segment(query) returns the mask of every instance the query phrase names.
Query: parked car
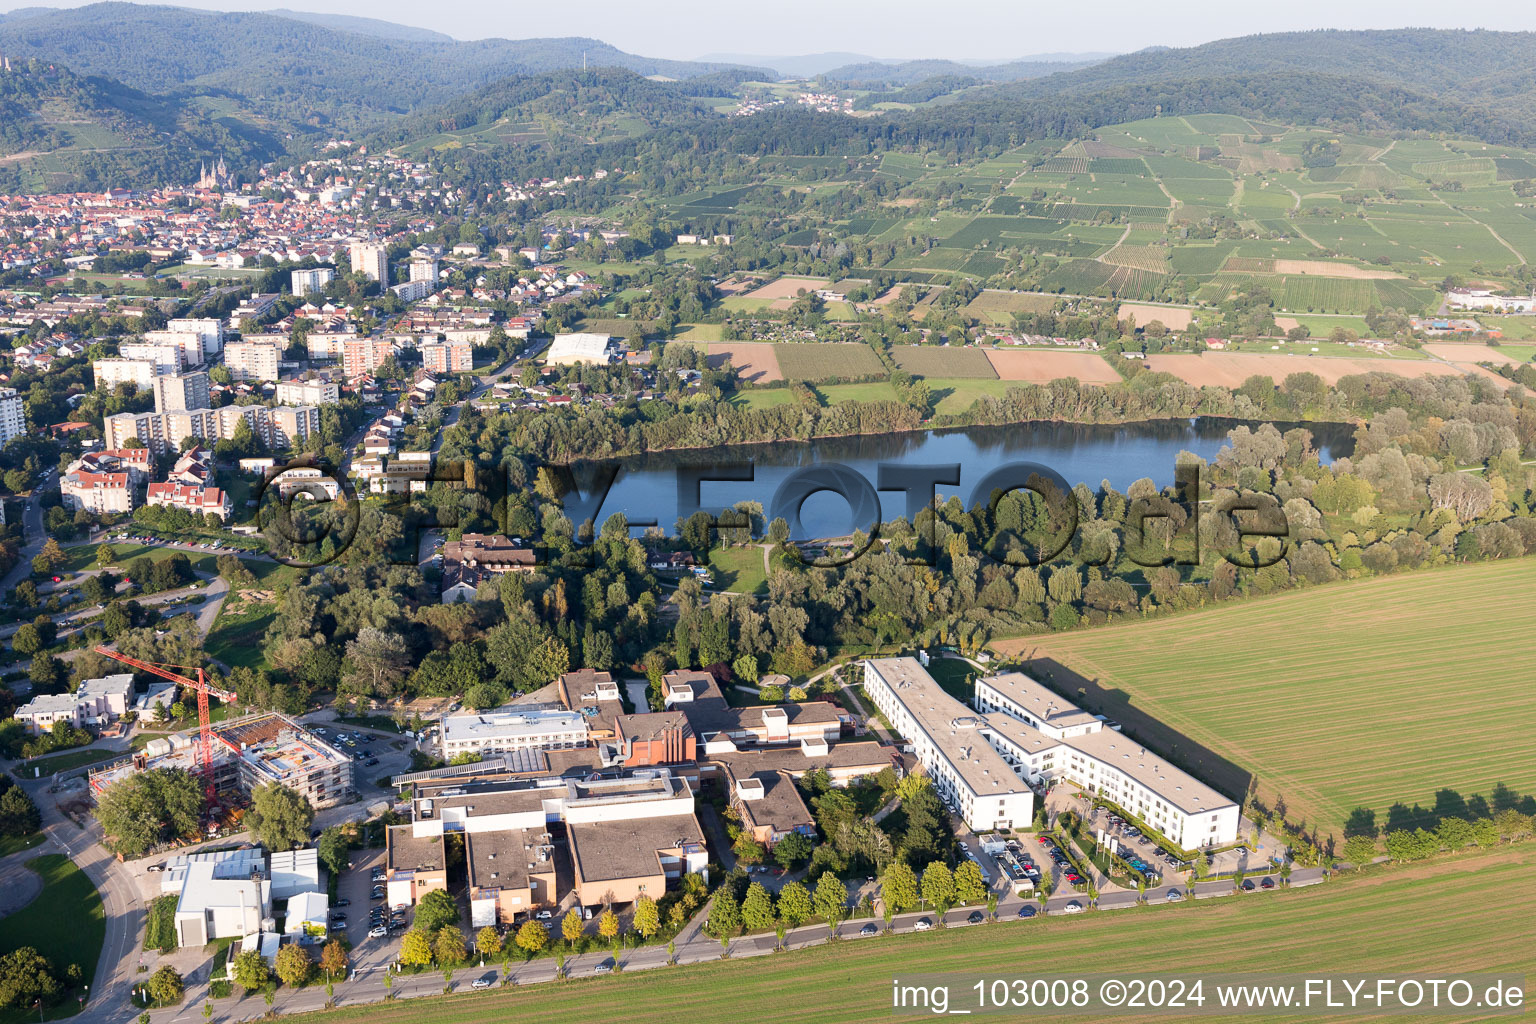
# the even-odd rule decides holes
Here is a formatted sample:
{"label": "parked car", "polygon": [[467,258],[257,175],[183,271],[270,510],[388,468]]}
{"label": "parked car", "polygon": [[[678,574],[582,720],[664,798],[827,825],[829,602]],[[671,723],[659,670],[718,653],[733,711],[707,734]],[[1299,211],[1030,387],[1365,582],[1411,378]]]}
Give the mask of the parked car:
{"label": "parked car", "polygon": [[1264,877],[1260,884],[1262,889],[1268,890],[1275,888],[1275,883],[1273,879],[1269,877]]}
{"label": "parked car", "polygon": [[1183,900],[1183,894],[1179,889],[1174,888],[1167,891],[1167,902],[1178,902]]}
{"label": "parked car", "polygon": [[496,983],[498,976],[495,971],[492,971],[476,979],[472,983],[471,988],[476,990],[492,988]]}
{"label": "parked car", "polygon": [[610,958],[597,964],[594,969],[594,974],[600,974],[611,973],[613,966],[613,960]]}
{"label": "parked car", "polygon": [[933,922],[930,918],[924,917],[915,922],[914,929],[917,931],[927,931],[933,929]]}
{"label": "parked car", "polygon": [[553,915],[552,911],[546,909],[538,912],[536,916],[537,920],[553,920]]}
{"label": "parked car", "polygon": [[349,898],[342,898],[337,900],[336,900],[333,906],[339,908],[350,906],[351,902]]}
{"label": "parked car", "polygon": [[967,920],[969,924],[979,924],[984,922],[985,916],[980,910],[969,913]]}
{"label": "parked car", "polygon": [[1257,887],[1251,879],[1245,879],[1241,884],[1241,889],[1246,892],[1255,891]]}
{"label": "parked car", "polygon": [[377,925],[369,930],[368,935],[369,938],[386,938],[388,934],[388,929],[381,925]]}
{"label": "parked car", "polygon": [[859,934],[862,936],[873,936],[878,934],[879,929],[874,923],[868,923],[861,928]]}
{"label": "parked car", "polygon": [[1018,917],[1022,919],[1032,918],[1037,915],[1037,911],[1034,906],[1026,904],[1019,909],[1018,913]]}
{"label": "parked car", "polygon": [[365,766],[370,767],[378,765],[380,763],[378,757],[373,757],[365,762]]}
{"label": "parked car", "polygon": [[1068,902],[1064,909],[1064,913],[1069,914],[1081,913],[1084,909],[1081,903],[1075,900]]}
{"label": "parked car", "polygon": [[343,912],[334,912],[330,914],[330,920],[334,922],[343,921],[347,921],[347,914]]}

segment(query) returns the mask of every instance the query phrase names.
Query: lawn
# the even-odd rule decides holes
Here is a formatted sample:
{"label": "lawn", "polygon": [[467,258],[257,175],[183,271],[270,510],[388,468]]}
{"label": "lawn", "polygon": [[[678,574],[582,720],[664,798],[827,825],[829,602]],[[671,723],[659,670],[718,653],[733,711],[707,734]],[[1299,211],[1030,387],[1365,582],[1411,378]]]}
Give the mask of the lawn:
{"label": "lawn", "polygon": [[[749,1017],[758,1024],[919,1019],[917,1012],[892,1013],[892,978],[951,972],[965,994],[976,977],[1080,977],[1089,972],[1138,977],[1193,977],[1215,973],[1298,972],[1436,977],[1477,972],[1527,973],[1532,967],[1527,925],[1536,908],[1536,892],[1526,882],[1536,865],[1536,849],[1527,845],[1459,858],[1452,872],[1440,864],[1341,879],[1315,887],[1183,904],[1002,923],[916,934],[832,943],[794,952],[510,989],[472,996],[432,997],[340,1009],[313,1015],[285,1015],[285,1019],[396,1024],[451,1020],[458,1024],[516,1024],[565,1019],[622,1019],[633,1024],[671,1024],[679,1019],[711,1024]],[[1132,1021],[1187,1019],[1188,1014],[1114,1012],[1070,1019]],[[1435,922],[1433,941],[1425,941],[1426,922]],[[963,1008],[958,991],[950,1009]]]}
{"label": "lawn", "polygon": [[4,857],[33,847],[40,844],[45,838],[39,831],[22,836],[0,836],[0,857]]}
{"label": "lawn", "polygon": [[15,770],[19,776],[29,778],[49,776],[86,765],[122,756],[120,752],[99,748],[84,748],[25,762],[17,766]]}
{"label": "lawn", "polygon": [[[43,891],[28,905],[0,920],[0,956],[23,946],[31,946],[50,959],[60,975],[70,963],[79,964],[86,978],[92,978],[104,942],[105,920],[101,899],[88,877],[67,858],[57,854],[47,854],[29,861],[27,867],[43,877]],[[72,1016],[80,1011],[80,1005],[71,992],[46,1015],[51,1019]],[[23,1024],[33,1018],[30,1010],[11,1009],[0,1011],[0,1024]]]}
{"label": "lawn", "polygon": [[709,562],[714,579],[713,590],[751,594],[767,592],[767,575],[764,569],[763,550],[756,546],[739,547],[715,547],[709,553]]}
{"label": "lawn", "polygon": [[277,614],[277,605],[271,602],[237,603],[238,610],[231,610],[231,602],[226,602],[204,642],[204,649],[209,655],[230,666],[243,666],[255,669],[266,668],[262,643],[265,631]]}
{"label": "lawn", "polygon": [[[1143,738],[1230,796],[1242,798],[1243,772],[1253,773],[1264,800],[1284,799],[1290,818],[1338,835],[1351,809],[1374,808],[1380,821],[1394,802],[1432,806],[1441,788],[1486,796],[1500,782],[1524,795],[1536,793],[1536,746],[1529,742],[1536,716],[1528,691],[1536,670],[1528,639],[1536,625],[1536,606],[1526,599],[1536,585],[1536,559],[1517,559],[1339,583],[1158,620],[999,643],[1003,652],[1059,661],[1068,671],[1036,661],[1037,670],[1056,686],[1089,686],[1089,708],[1131,725],[1147,715],[1173,733],[1160,735],[1150,723]],[[1214,760],[1191,748],[1191,740],[1217,755]]]}

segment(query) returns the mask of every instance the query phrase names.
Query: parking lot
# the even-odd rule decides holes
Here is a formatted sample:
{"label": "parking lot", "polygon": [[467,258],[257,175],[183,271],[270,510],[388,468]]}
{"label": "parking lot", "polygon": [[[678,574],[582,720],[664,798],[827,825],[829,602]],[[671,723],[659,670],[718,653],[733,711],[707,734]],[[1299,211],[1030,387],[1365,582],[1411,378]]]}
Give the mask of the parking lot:
{"label": "parking lot", "polygon": [[[353,947],[353,962],[359,967],[383,966],[393,960],[403,928],[398,928],[387,937],[370,937],[371,922],[369,916],[374,907],[383,907],[388,914],[385,900],[370,898],[374,887],[373,876],[375,869],[382,870],[385,862],[385,851],[381,848],[352,850],[351,867],[341,875],[337,888],[338,904],[342,900],[350,901],[347,906],[334,906],[332,911],[347,914],[346,921],[332,924],[333,932],[344,932]],[[408,928],[414,911],[408,908],[402,918]]]}

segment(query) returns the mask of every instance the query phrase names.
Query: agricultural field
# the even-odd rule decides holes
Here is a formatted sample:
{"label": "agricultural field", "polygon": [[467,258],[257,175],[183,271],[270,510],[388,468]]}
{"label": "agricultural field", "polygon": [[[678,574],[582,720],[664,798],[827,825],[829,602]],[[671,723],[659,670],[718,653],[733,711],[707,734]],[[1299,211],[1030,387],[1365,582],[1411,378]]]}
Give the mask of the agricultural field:
{"label": "agricultural field", "polygon": [[[880,216],[849,220],[850,233],[873,242],[926,237],[935,241],[925,252],[899,254],[887,267],[896,273],[965,275],[982,283],[1056,293],[1140,300],[1196,299],[1215,303],[1254,283],[1269,288],[1279,313],[1360,316],[1374,308],[1429,313],[1439,305],[1438,283],[1449,273],[1498,280],[1508,267],[1536,262],[1536,208],[1515,196],[1509,185],[1536,168],[1536,153],[1457,139],[1387,139],[1290,126],[1262,125],[1222,114],[1156,118],[1099,128],[1097,138],[1064,146],[1039,141],[976,164],[951,166],[912,156],[885,156],[880,170],[911,184],[961,186],[955,200],[927,216],[896,217],[908,207],[889,203]],[[1309,140],[1337,140],[1338,164],[1305,169],[1301,157]],[[1000,276],[1008,249],[1040,258],[1026,278]],[[1193,228],[1215,217],[1236,222],[1244,235],[1212,237]],[[980,298],[967,314],[997,325],[1008,324],[1007,312]],[[1430,180],[1459,182],[1460,189],[1430,191]]]}
{"label": "agricultural field", "polygon": [[[1163,722],[1172,735],[1144,737],[1155,747],[1183,736],[1255,777],[1265,799],[1284,798],[1290,818],[1338,835],[1346,816],[1359,806],[1383,815],[1395,802],[1432,806],[1437,789],[1485,795],[1501,782],[1522,794],[1536,794],[1536,747],[1527,740],[1536,723],[1536,706],[1526,699],[1535,664],[1526,641],[1536,624],[1536,605],[1508,598],[1536,588],[1536,559],[1515,559],[1339,583],[1157,620],[995,644],[1006,653],[1056,661],[1107,697],[1088,701],[1093,710],[1125,722],[1120,712]],[[1223,792],[1241,780],[1194,770]],[[1059,667],[1048,670],[1058,685],[1075,685]]]}
{"label": "agricultural field", "polygon": [[1117,315],[1123,321],[1134,316],[1136,324],[1143,327],[1154,321],[1158,321],[1171,330],[1181,332],[1187,330],[1192,323],[1195,311],[1189,308],[1174,307],[1131,303],[1122,303],[1119,308]]}
{"label": "agricultural field", "polygon": [[957,348],[934,346],[899,346],[892,349],[893,357],[900,368],[916,376],[958,378],[997,379],[997,374],[984,352],[974,348]]}
{"label": "agricultural field", "polygon": [[758,342],[723,342],[713,341],[708,344],[707,355],[710,365],[718,367],[728,361],[736,368],[740,379],[754,383],[765,383],[784,379],[775,352],[775,347],[772,343]]}
{"label": "agricultural field", "polygon": [[1107,384],[1119,381],[1120,377],[1103,357],[1089,352],[1040,349],[986,349],[986,353],[998,377],[1003,381],[1041,383],[1052,380],[1073,377],[1085,384]]}
{"label": "agricultural field", "polygon": [[774,352],[783,378],[791,380],[814,381],[884,375],[886,371],[876,354],[866,345],[854,343],[806,343],[775,345]]}
{"label": "agricultural field", "polygon": [[[916,1020],[918,1015],[896,1016],[891,1009],[891,979],[925,973],[1014,978],[1026,962],[1029,976],[1049,978],[1096,974],[1147,976],[1149,950],[1155,950],[1158,975],[1191,977],[1213,973],[1301,972],[1316,969],[1320,935],[1326,935],[1328,972],[1353,975],[1446,976],[1477,972],[1529,973],[1528,923],[1536,908],[1536,892],[1525,882],[1536,867],[1536,850],[1525,844],[1457,857],[1452,871],[1438,863],[1335,879],[1323,885],[1244,897],[985,925],[984,937],[965,927],[823,945],[771,956],[740,957],[678,968],[636,971],[557,984],[498,989],[484,995],[412,999],[295,1016],[294,1020],[351,1024],[424,1024],[450,1017],[458,1024],[532,1024],[553,1019],[622,1019],[639,1024],[669,1024],[681,1018],[708,1021],[728,1019],[743,1005],[760,1024]],[[1125,1024],[1172,1020],[1167,1013],[1115,1012],[1114,1019]],[[1425,922],[1434,921],[1434,942],[1425,942]]]}
{"label": "agricultural field", "polygon": [[1291,373],[1313,373],[1331,386],[1344,376],[1375,372],[1389,372],[1409,377],[1426,376],[1461,376],[1468,371],[1439,362],[1422,359],[1383,359],[1360,356],[1337,357],[1280,351],[1269,353],[1253,352],[1153,353],[1146,358],[1147,369],[1169,373],[1193,385],[1236,388],[1253,375],[1269,376],[1278,383]]}

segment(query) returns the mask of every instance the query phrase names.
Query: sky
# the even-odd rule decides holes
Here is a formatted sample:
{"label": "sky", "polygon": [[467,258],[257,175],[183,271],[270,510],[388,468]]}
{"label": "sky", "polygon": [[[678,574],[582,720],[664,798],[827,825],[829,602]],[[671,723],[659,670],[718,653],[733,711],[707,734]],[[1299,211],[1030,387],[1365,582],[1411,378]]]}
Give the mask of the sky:
{"label": "sky", "polygon": [[[459,39],[577,35],[597,38],[632,53],[687,60],[711,53],[791,55],[844,51],[891,59],[924,57],[992,60],[1053,51],[1129,52],[1153,45],[1188,46],[1220,38],[1266,32],[1329,28],[1352,29],[1402,27],[1536,29],[1536,5],[1512,0],[1477,0],[1461,5],[1429,0],[1289,0],[1284,4],[1245,4],[1198,0],[1094,0],[1088,3],[1043,3],[1013,0],[973,0],[951,7],[924,0],[779,0],[758,4],[712,0],[586,0],[576,4],[539,7],[493,0],[441,0],[425,5],[413,0],[175,0],[182,6],[216,10],[260,10],[280,7],[370,17],[433,29]],[[27,6],[83,6],[74,0],[11,0],[5,9]]]}

